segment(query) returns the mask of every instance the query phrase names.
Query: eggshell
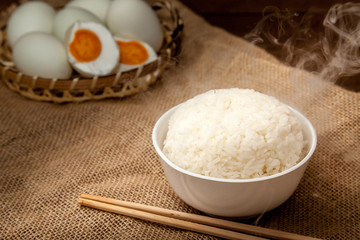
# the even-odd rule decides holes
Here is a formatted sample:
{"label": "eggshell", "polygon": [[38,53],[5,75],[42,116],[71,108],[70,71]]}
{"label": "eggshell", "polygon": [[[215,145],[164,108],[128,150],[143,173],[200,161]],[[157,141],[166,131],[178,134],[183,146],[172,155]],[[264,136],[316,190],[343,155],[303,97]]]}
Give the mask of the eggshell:
{"label": "eggshell", "polygon": [[113,2],[110,0],[75,0],[68,2],[65,7],[76,7],[81,8],[87,10],[95,15],[104,23],[106,22],[107,12],[111,2]]}
{"label": "eggshell", "polygon": [[8,20],[7,27],[7,41],[11,47],[15,44],[16,40],[26,33],[37,31],[51,33],[52,29],[55,12],[53,7],[47,3],[38,1],[33,1],[24,3],[17,7],[11,15]]}
{"label": "eggshell", "polygon": [[87,21],[101,23],[101,20],[96,16],[92,13],[87,10],[81,8],[73,7],[62,8],[55,16],[54,21],[53,33],[56,36],[62,41],[64,41],[66,32],[74,23],[78,21],[82,21],[87,22]]}
{"label": "eggshell", "polygon": [[44,78],[48,78],[69,79],[72,73],[72,69],[67,60],[65,49],[61,41],[50,33],[38,32],[31,32],[20,37],[13,47],[13,60],[17,68],[24,74],[31,76],[36,76]]}
{"label": "eggshell", "polygon": [[163,38],[163,33],[161,24],[159,19],[155,12],[147,2],[140,0],[114,0],[111,4],[108,11],[107,21],[107,25],[111,32],[115,35],[130,36],[137,40],[143,41],[149,44],[155,51],[159,50],[162,44]]}
{"label": "eggshell", "polygon": [[118,65],[119,63],[119,49],[110,32],[106,27],[101,24],[93,22],[75,22],[66,34],[66,48],[68,60],[75,70],[76,70],[82,75],[86,77],[96,76],[105,76],[111,74]]}

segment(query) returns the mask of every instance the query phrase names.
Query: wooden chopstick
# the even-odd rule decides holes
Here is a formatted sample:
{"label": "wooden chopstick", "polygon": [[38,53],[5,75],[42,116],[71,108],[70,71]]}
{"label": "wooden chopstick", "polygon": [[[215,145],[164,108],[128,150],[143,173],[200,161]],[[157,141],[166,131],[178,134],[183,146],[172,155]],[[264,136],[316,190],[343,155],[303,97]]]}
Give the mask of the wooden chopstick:
{"label": "wooden chopstick", "polygon": [[157,223],[165,225],[179,228],[192,231],[203,233],[211,235],[228,239],[243,240],[263,240],[264,238],[254,236],[228,230],[218,228],[210,226],[186,221],[178,219],[141,211],[129,208],[119,206],[102,202],[81,198],[79,200],[80,205],[86,206],[106,211],[124,215],[140,219]]}
{"label": "wooden chopstick", "polygon": [[[205,216],[181,212],[152,206],[113,199],[82,193],[79,199],[79,204],[85,206],[133,217],[179,228],[208,234],[219,237],[231,239],[243,239],[247,240],[256,239],[265,239],[261,237],[288,240],[315,240],[316,238],[309,237],[287,232],[265,228],[216,218]],[[235,230],[236,232],[229,230]]]}

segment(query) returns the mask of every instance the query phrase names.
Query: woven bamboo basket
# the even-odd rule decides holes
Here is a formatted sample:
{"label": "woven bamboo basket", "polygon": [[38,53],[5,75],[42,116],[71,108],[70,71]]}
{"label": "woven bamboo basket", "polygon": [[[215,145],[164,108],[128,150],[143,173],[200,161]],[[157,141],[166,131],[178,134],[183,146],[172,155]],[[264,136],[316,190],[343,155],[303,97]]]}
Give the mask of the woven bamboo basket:
{"label": "woven bamboo basket", "polygon": [[158,58],[154,61],[133,70],[118,73],[104,77],[95,76],[91,78],[85,78],[74,72],[71,79],[47,79],[34,76],[28,76],[20,72],[13,63],[12,58],[11,50],[6,41],[6,23],[9,16],[18,5],[16,4],[11,5],[7,10],[1,13],[1,18],[0,25],[1,29],[0,36],[0,65],[1,77],[4,83],[12,90],[27,98],[39,101],[44,101],[57,103],[74,102],[81,102],[91,100],[99,100],[107,98],[120,98],[132,95],[144,91],[160,77],[163,72],[169,65],[173,63],[180,50],[181,39],[183,27],[183,22],[178,10],[171,2],[164,0],[152,3],[152,7],[158,15],[162,24],[164,33],[163,45],[158,52]]}

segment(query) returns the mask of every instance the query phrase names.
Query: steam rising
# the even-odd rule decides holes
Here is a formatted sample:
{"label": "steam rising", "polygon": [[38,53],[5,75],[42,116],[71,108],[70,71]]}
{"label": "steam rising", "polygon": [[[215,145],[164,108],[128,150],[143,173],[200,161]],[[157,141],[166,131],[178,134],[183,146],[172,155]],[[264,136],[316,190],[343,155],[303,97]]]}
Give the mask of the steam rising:
{"label": "steam rising", "polygon": [[[282,11],[273,7],[269,7],[264,10],[264,16],[253,30],[243,37],[248,41],[270,52],[282,61],[296,68],[291,77],[292,83],[297,84],[296,74],[298,69],[302,69],[314,73],[314,80],[322,79],[326,81],[310,81],[311,85],[307,95],[303,95],[299,93],[295,96],[293,95],[287,100],[298,108],[307,111],[322,100],[319,96],[326,87],[344,78],[353,77],[360,84],[360,3],[335,4],[331,7],[326,14],[321,14],[317,9],[311,9],[304,15],[288,11]],[[321,108],[313,108],[313,114],[310,118],[316,129],[323,129],[324,123],[336,113],[321,106]],[[349,147],[342,158],[348,165],[357,160],[358,155],[358,151],[356,147]],[[343,133],[343,138],[350,142],[355,142],[358,138],[357,131]],[[312,197],[324,201],[328,200],[327,196],[321,194],[315,190]],[[329,143],[335,145],[330,147],[328,151],[338,155],[338,147],[337,143]],[[260,215],[253,223],[257,225],[264,215]],[[294,105],[295,97],[299,98]],[[319,82],[326,83],[325,85],[318,84]],[[295,86],[302,86],[301,83]]]}
{"label": "steam rising", "polygon": [[[278,9],[270,7],[263,11],[268,12],[251,32],[245,36],[245,39],[266,49],[270,49],[276,56],[290,65],[302,69],[313,72],[319,77],[332,83],[345,76],[352,76],[360,73],[360,3],[349,3],[333,5],[324,17],[316,13],[316,9],[302,16],[296,13],[288,12],[282,12]],[[322,24],[316,24],[316,20],[321,23]]]}

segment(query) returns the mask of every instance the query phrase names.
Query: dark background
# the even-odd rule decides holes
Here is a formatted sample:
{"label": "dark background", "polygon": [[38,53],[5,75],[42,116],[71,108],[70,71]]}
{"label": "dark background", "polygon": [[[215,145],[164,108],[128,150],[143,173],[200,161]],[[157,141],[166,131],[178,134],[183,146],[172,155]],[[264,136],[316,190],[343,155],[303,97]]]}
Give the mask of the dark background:
{"label": "dark background", "polygon": [[292,11],[303,14],[309,11],[319,16],[319,19],[326,14],[331,6],[337,3],[344,3],[349,2],[344,0],[300,0],[296,1],[274,0],[270,1],[262,0],[182,0],[183,3],[197,13],[205,18],[211,24],[221,27],[238,36],[242,36],[252,30],[258,21],[262,18],[264,9],[271,6],[277,8],[282,11]]}

